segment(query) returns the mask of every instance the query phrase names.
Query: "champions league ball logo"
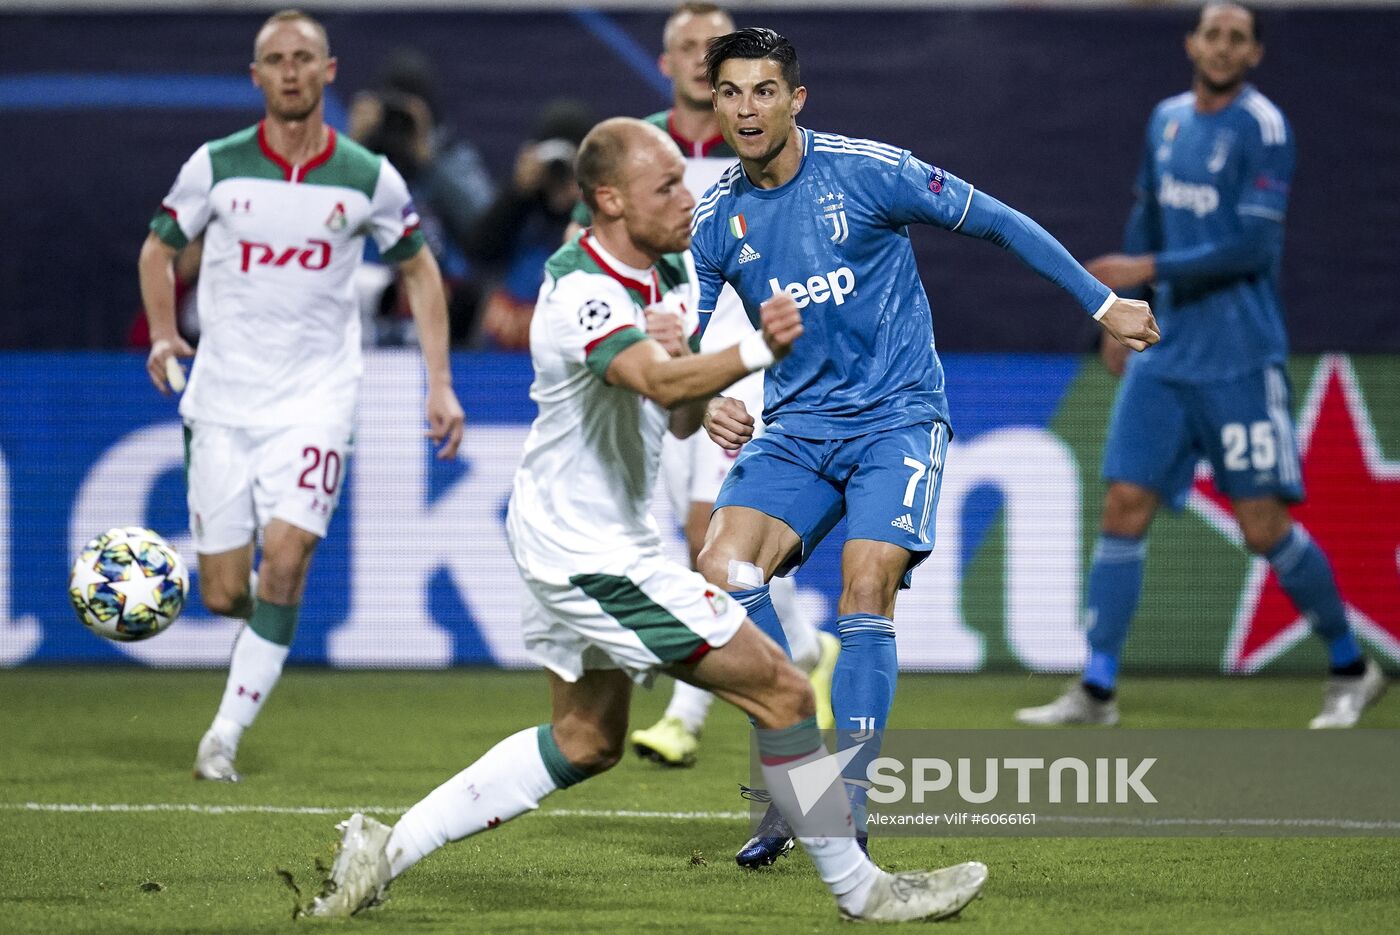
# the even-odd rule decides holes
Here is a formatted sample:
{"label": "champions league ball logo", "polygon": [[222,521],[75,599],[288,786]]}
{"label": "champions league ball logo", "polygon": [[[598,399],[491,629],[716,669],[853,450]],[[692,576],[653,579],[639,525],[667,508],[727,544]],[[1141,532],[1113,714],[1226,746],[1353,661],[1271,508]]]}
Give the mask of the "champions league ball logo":
{"label": "champions league ball logo", "polygon": [[595,299],[590,299],[579,308],[578,314],[579,324],[587,331],[593,331],[599,328],[610,318],[611,311],[608,303]]}

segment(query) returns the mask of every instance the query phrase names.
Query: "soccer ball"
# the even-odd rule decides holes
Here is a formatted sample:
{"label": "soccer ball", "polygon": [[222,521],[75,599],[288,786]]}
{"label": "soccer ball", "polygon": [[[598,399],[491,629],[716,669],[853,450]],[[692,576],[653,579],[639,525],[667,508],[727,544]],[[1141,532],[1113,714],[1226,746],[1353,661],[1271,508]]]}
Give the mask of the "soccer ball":
{"label": "soccer ball", "polygon": [[163,631],[182,611],[189,586],[189,576],[185,564],[176,551],[154,531],[140,527],[118,527],[101,534],[86,545],[74,563],[69,578],[70,599],[82,623],[97,635],[116,641],[134,641],[147,639]]}

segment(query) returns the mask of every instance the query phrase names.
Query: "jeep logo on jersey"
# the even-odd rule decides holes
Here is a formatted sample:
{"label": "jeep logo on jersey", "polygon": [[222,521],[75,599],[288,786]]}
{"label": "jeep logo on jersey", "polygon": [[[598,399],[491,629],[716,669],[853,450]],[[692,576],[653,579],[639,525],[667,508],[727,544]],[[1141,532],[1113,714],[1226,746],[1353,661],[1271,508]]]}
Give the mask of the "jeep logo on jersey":
{"label": "jeep logo on jersey", "polygon": [[1159,203],[1165,206],[1190,211],[1199,218],[1214,212],[1219,207],[1220,197],[1216,188],[1210,185],[1182,182],[1168,174],[1163,176],[1159,187],[1158,198]]}
{"label": "jeep logo on jersey", "polygon": [[295,260],[302,268],[313,271],[324,269],[329,263],[332,253],[332,246],[328,241],[309,239],[306,247],[289,247],[279,250],[268,244],[239,240],[242,251],[241,271],[247,273],[252,265],[263,266],[285,267]]}
{"label": "jeep logo on jersey", "polygon": [[838,307],[844,303],[846,297],[854,293],[856,285],[856,277],[851,269],[844,266],[825,274],[811,276],[805,281],[782,285],[777,278],[770,278],[769,285],[772,293],[785,292],[793,297],[798,308],[802,308],[811,303],[822,304],[832,299]]}

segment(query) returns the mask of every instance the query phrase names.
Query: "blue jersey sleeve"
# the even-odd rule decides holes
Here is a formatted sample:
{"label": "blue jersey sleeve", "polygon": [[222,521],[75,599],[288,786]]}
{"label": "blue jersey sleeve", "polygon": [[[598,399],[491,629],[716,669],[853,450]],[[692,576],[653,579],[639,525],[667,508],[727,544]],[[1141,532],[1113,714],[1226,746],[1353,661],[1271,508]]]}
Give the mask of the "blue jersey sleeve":
{"label": "blue jersey sleeve", "polygon": [[1053,236],[1024,214],[979,191],[973,193],[966,217],[958,232],[993,242],[1014,254],[1037,273],[1071,294],[1087,312],[1097,313],[1113,293],[1085,270]]}
{"label": "blue jersey sleeve", "polygon": [[690,252],[694,261],[697,292],[697,299],[701,333],[707,327],[725,283],[723,272],[717,264],[711,260],[706,251],[702,229],[695,230],[692,240]]}
{"label": "blue jersey sleeve", "polygon": [[900,227],[912,223],[922,223],[949,230],[957,230],[964,221],[972,199],[973,187],[964,181],[907,153],[892,175],[884,206],[886,220],[893,227]]}
{"label": "blue jersey sleeve", "polygon": [[1097,312],[1111,292],[1085,271],[1055,239],[1031,219],[985,194],[954,175],[908,154],[897,168],[886,203],[886,217],[893,227],[911,223],[924,223],[991,241],[1013,253],[1039,274],[1070,292],[1087,311]]}
{"label": "blue jersey sleeve", "polygon": [[1257,274],[1271,268],[1281,253],[1283,242],[1283,225],[1294,166],[1294,151],[1291,134],[1286,129],[1267,142],[1260,134],[1250,138],[1241,172],[1241,193],[1236,205],[1239,227],[1232,235],[1191,247],[1161,252],[1155,258],[1157,278],[1175,285],[1190,285]]}

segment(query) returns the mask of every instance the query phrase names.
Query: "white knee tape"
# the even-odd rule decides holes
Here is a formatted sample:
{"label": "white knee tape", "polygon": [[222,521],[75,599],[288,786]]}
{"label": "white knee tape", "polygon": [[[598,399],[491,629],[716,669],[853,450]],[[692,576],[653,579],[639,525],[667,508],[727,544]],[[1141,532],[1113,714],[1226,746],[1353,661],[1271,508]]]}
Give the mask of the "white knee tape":
{"label": "white knee tape", "polygon": [[728,564],[728,583],[732,586],[744,589],[751,589],[760,587],[764,584],[762,570],[752,563],[730,560]]}

